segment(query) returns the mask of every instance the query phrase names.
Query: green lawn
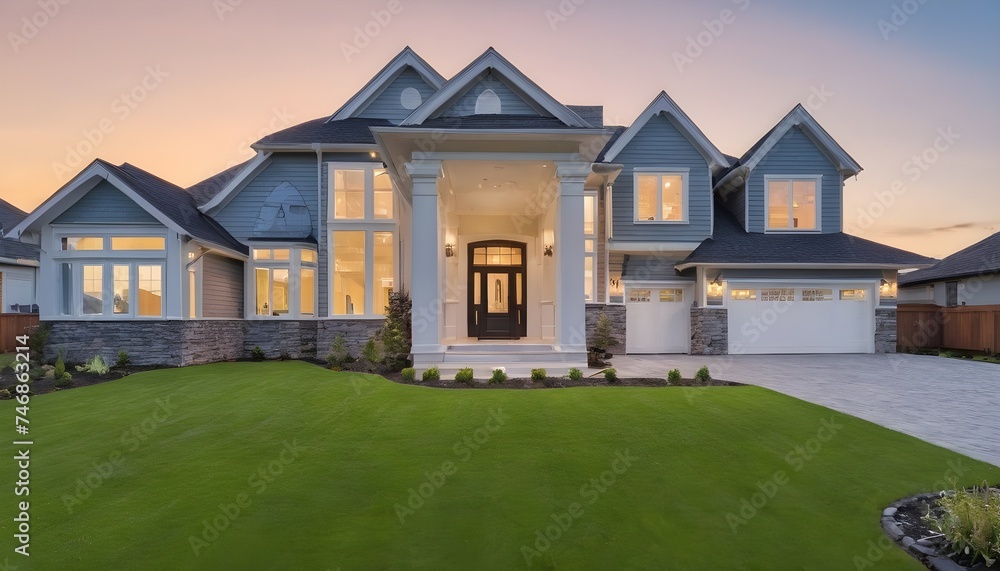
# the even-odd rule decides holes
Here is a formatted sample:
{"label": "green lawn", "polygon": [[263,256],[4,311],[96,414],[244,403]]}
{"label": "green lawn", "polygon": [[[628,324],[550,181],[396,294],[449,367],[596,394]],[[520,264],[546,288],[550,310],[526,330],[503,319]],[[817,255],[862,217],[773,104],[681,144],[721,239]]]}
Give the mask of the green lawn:
{"label": "green lawn", "polygon": [[[5,556],[21,569],[293,569],[297,570],[414,569],[499,570],[535,569],[855,569],[855,556],[876,558],[874,569],[922,569],[897,548],[878,549],[880,509],[899,497],[928,489],[958,468],[961,484],[1000,480],[1000,470],[871,424],[759,388],[590,388],[547,390],[439,390],[395,384],[378,377],[330,372],[301,362],[224,364],[139,374],[120,381],[33,398],[31,413],[31,558],[12,555],[14,452],[7,438],[1,471],[9,495],[0,518]],[[412,488],[418,494],[422,486],[427,498],[405,509]],[[14,404],[0,403],[0,415],[12,424]],[[550,528],[554,541],[536,542],[557,520],[566,529]]]}

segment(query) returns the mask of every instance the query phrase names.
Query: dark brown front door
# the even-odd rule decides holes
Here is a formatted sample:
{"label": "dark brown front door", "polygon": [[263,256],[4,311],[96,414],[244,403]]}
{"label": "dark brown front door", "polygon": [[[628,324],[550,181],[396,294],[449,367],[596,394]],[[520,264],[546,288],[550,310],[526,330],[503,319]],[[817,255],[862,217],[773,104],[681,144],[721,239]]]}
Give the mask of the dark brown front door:
{"label": "dark brown front door", "polygon": [[526,281],[526,262],[525,247],[523,243],[504,241],[488,241],[469,244],[469,336],[481,339],[518,339],[526,334]]}

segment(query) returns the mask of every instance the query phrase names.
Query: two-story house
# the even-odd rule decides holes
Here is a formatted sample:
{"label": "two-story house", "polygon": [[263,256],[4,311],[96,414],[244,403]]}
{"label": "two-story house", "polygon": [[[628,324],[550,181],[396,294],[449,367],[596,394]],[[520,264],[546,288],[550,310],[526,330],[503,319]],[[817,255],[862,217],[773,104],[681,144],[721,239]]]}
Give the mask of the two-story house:
{"label": "two-story house", "polygon": [[723,155],[669,96],[661,92],[629,128],[605,126],[602,107],[563,105],[491,48],[449,80],[407,47],[335,113],[271,134],[254,144],[255,158],[185,190],[131,165],[94,161],[13,230],[22,241],[41,244],[42,319],[52,324],[52,343],[78,358],[126,349],[136,362],[183,364],[241,357],[258,345],[271,355],[323,355],[336,335],[344,334],[355,349],[380,325],[390,291],[407,290],[413,299],[413,358],[417,368],[524,364],[548,366],[553,372],[586,365],[587,337],[600,311],[612,317],[629,353],[711,353],[870,352],[895,350],[890,293],[898,269],[929,266],[934,260],[843,234],[843,182],[862,169],[802,107],[796,107],[741,158]]}

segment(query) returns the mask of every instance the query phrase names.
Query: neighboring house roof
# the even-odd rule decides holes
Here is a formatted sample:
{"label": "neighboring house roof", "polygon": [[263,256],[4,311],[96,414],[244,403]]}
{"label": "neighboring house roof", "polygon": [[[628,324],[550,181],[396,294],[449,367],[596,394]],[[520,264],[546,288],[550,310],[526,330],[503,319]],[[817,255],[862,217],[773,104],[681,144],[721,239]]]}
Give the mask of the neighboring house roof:
{"label": "neighboring house roof", "polygon": [[728,160],[676,103],[663,90],[660,93],[606,152],[603,159],[609,162],[613,161],[617,156],[651,119],[662,114],[667,116],[704,157],[715,171],[727,168],[731,165]]}
{"label": "neighboring house roof", "polygon": [[310,145],[314,143],[325,144],[354,144],[375,146],[375,140],[370,128],[374,126],[393,126],[393,123],[385,119],[351,118],[340,120],[330,120],[324,117],[302,123],[271,134],[254,143],[253,148],[292,145]]}
{"label": "neighboring house roof", "polygon": [[429,97],[404,120],[401,125],[418,125],[438,116],[455,100],[467,91],[486,73],[495,72],[528,102],[531,102],[568,126],[592,128],[592,126],[571,109],[559,102],[522,73],[494,49],[490,47],[480,56],[446,83],[433,95]]}
{"label": "neighboring house roof", "polygon": [[28,260],[37,262],[40,258],[40,248],[36,245],[21,242],[18,240],[10,238],[2,238],[0,241],[0,261],[7,260],[17,261],[18,260]]}
{"label": "neighboring house roof", "polygon": [[741,156],[739,160],[717,175],[713,185],[717,188],[743,172],[743,176],[755,167],[790,129],[797,126],[809,137],[843,175],[848,176],[856,175],[863,169],[825,130],[801,104],[797,104],[794,108]]}
{"label": "neighboring house roof", "polygon": [[966,248],[946,257],[932,267],[916,271],[899,276],[898,282],[900,286],[916,285],[929,282],[995,274],[1000,274],[1000,231]]}
{"label": "neighboring house roof", "polygon": [[323,120],[336,121],[351,118],[361,112],[385,90],[405,69],[410,68],[414,69],[426,83],[439,90],[446,80],[415,52],[408,45],[377,74],[354,96],[331,116]]}
{"label": "neighboring house roof", "polygon": [[194,185],[187,188],[187,190],[195,200],[196,205],[200,207],[213,199],[231,181],[248,165],[254,160],[249,158],[247,161],[233,166]]}
{"label": "neighboring house roof", "polygon": [[935,259],[842,233],[775,234],[747,233],[733,216],[718,200],[715,204],[715,224],[713,238],[707,239],[684,260],[677,265],[678,271],[699,265],[749,264],[754,265],[817,265],[898,268],[928,267],[936,263]]}
{"label": "neighboring house roof", "polygon": [[4,235],[4,232],[13,228],[27,217],[27,213],[0,198],[0,236]]}

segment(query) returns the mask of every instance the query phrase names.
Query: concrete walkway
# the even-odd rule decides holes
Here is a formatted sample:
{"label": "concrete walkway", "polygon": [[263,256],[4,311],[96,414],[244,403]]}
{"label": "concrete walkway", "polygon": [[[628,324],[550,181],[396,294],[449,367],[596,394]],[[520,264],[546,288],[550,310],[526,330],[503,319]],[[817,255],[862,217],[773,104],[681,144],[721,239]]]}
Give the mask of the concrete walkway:
{"label": "concrete walkway", "polygon": [[686,379],[692,377],[698,368],[707,364],[714,378],[757,385],[864,419],[1000,467],[1000,365],[929,356],[890,354],[886,355],[775,355],[760,356],[620,355],[611,360],[620,377],[665,377],[669,369],[678,368]]}

